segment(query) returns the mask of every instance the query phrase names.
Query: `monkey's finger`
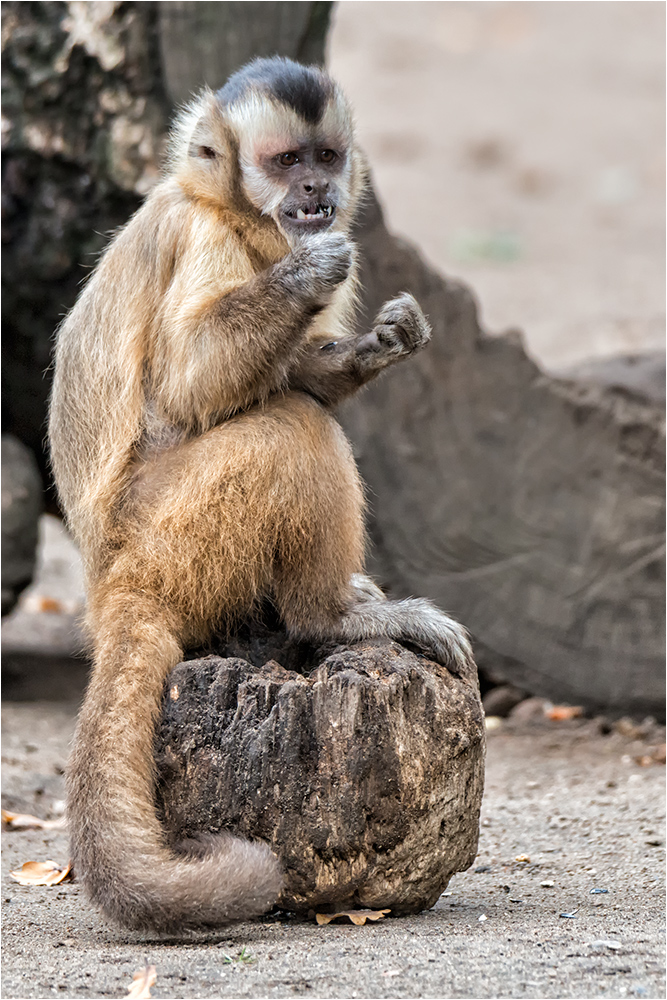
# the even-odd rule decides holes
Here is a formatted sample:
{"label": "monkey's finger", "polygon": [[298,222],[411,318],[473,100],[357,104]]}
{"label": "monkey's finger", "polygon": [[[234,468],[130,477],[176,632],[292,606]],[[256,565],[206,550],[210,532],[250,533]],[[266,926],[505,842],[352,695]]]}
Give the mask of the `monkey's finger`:
{"label": "monkey's finger", "polygon": [[426,320],[419,305],[414,297],[410,293],[404,292],[398,296],[385,302],[375,319],[377,324],[394,322],[411,321],[415,323],[422,322],[426,324]]}
{"label": "monkey's finger", "polygon": [[412,349],[416,349],[428,342],[431,336],[431,328],[421,309],[414,298],[407,292],[397,298],[386,303],[380,311],[376,319],[376,326],[394,326],[403,329],[402,340]]}
{"label": "monkey's finger", "polygon": [[374,330],[378,340],[385,349],[400,355],[411,354],[425,346],[430,339],[430,328],[415,327],[413,324],[402,323],[386,323],[378,325]]}
{"label": "monkey's finger", "polygon": [[328,285],[338,285],[348,277],[353,261],[353,249],[342,234],[332,234],[329,238],[313,237],[303,248],[307,263],[312,269],[316,277]]}

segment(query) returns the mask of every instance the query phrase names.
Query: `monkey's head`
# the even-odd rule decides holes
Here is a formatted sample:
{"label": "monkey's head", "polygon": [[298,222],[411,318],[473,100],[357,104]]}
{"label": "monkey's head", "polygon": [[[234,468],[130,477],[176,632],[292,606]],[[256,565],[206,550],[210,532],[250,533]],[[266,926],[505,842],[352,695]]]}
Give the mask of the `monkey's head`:
{"label": "monkey's head", "polygon": [[330,228],[345,229],[352,218],[365,183],[365,165],[354,139],[353,123],[349,105],[337,84],[320,69],[301,65],[283,58],[256,59],[233,75],[218,92],[205,91],[181,118],[174,133],[172,160],[177,177],[191,193],[231,207],[251,204],[259,213],[271,216],[289,241]]}

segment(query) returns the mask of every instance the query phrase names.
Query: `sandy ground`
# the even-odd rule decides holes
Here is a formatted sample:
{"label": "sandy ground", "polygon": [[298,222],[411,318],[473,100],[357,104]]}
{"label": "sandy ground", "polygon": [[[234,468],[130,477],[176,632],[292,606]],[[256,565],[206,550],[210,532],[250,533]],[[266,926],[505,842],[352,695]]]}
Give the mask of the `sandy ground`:
{"label": "sandy ground", "polygon": [[[59,831],[8,831],[3,834],[3,997],[123,997],[135,971],[148,962],[157,968],[154,997],[195,998],[218,997],[510,997],[664,997],[664,767],[641,767],[633,761],[646,747],[616,732],[603,736],[592,722],[505,725],[489,735],[487,781],[478,858],[473,869],[454,878],[434,909],[417,916],[358,927],[273,917],[186,943],[129,935],[106,926],[84,898],[76,882],[50,888],[20,887],[6,874],[27,860],[67,860],[67,835]],[[75,708],[66,703],[6,703],[3,712],[4,807],[58,817],[62,806],[64,768]],[[252,962],[233,961],[244,947]]]}
{"label": "sandy ground", "polygon": [[343,2],[337,4],[328,64],[350,95],[390,227],[414,240],[443,272],[463,278],[477,292],[484,324],[492,332],[519,326],[533,356],[555,370],[584,358],[664,347],[664,176],[665,154],[664,65],[665,5],[657,2]]}

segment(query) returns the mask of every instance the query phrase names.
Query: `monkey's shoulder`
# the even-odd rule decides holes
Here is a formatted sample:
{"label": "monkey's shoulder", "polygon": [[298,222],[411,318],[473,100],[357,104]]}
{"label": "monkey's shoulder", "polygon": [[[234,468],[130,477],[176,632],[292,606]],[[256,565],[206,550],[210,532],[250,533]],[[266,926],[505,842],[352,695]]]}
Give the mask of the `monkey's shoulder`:
{"label": "monkey's shoulder", "polygon": [[140,264],[154,270],[156,265],[188,271],[202,278],[207,271],[218,274],[227,267],[249,275],[265,269],[284,257],[290,247],[272,220],[251,209],[246,211],[189,195],[174,178],[166,178],[149,195],[109,249],[132,269],[134,252],[141,256]]}

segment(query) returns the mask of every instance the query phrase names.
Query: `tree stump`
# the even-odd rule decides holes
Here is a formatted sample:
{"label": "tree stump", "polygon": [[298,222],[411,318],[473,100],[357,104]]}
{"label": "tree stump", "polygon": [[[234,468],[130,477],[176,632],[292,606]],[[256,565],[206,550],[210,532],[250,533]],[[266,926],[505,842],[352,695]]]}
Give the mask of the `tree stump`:
{"label": "tree stump", "polygon": [[157,739],[158,807],[174,841],[204,831],[231,830],[243,836],[266,840],[282,861],[286,882],[278,905],[295,912],[355,907],[388,908],[397,915],[432,907],[454,873],[468,868],[476,855],[484,769],[484,724],[475,669],[463,678],[391,641],[377,640],[319,651],[297,646],[278,634],[266,632],[226,648],[223,653],[181,663],[172,672],[166,687],[162,723]]}

